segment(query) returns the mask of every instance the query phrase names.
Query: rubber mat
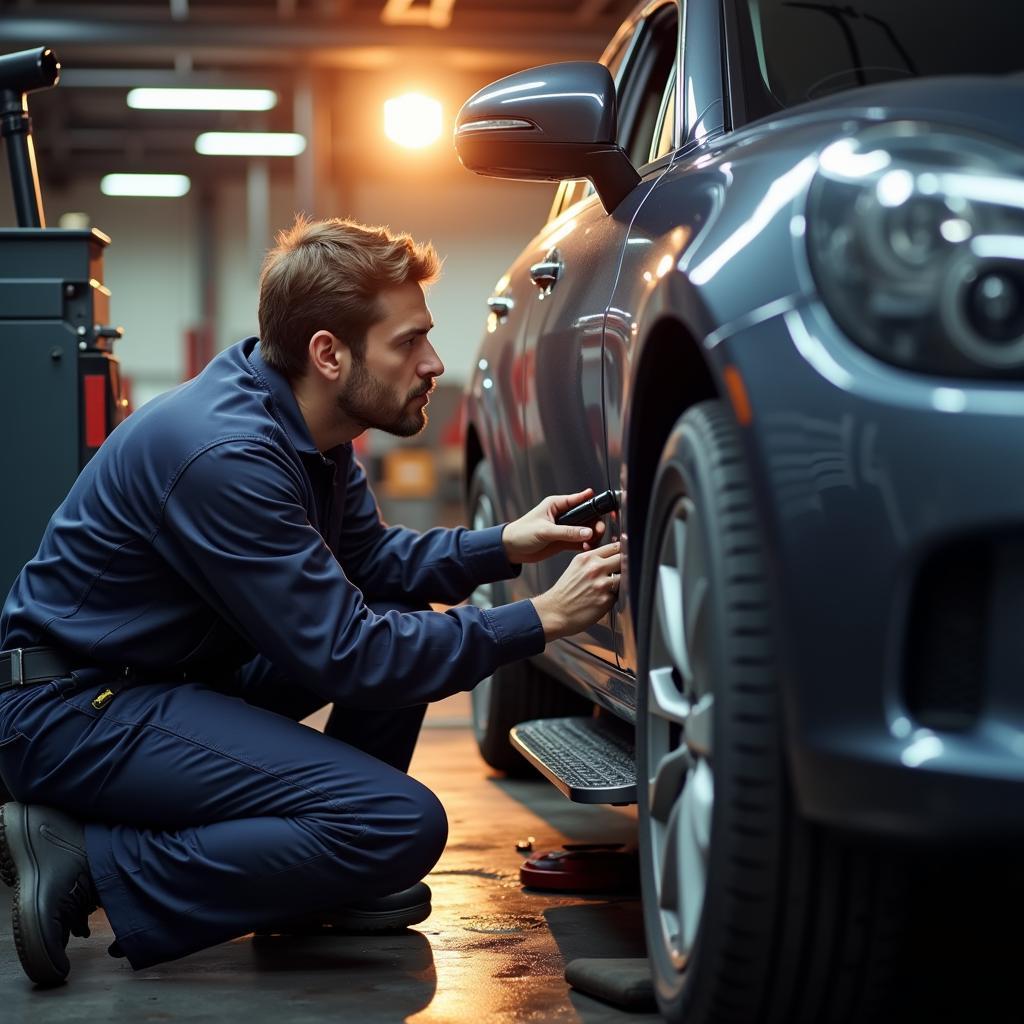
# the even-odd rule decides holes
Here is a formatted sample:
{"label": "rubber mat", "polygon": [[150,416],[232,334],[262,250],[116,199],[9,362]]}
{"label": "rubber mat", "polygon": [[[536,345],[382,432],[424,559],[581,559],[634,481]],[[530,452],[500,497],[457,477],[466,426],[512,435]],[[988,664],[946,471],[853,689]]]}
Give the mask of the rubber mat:
{"label": "rubber mat", "polygon": [[565,971],[566,980],[574,989],[630,1012],[653,1012],[657,1010],[649,963],[646,958],[580,958],[569,962]]}

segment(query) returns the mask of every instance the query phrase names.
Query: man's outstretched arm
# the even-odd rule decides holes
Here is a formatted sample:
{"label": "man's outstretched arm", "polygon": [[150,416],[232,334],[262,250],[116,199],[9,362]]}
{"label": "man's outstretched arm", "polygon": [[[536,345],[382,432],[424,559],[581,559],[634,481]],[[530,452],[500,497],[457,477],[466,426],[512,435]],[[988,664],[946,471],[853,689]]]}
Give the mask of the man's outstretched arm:
{"label": "man's outstretched arm", "polygon": [[[374,614],[308,518],[301,500],[302,484],[297,471],[275,448],[260,441],[235,440],[203,452],[182,472],[166,499],[161,527],[152,542],[166,553],[210,606],[293,680],[338,703],[371,708],[427,703],[472,686],[499,666],[543,650],[546,632],[532,602],[522,601],[485,611],[468,605],[443,613],[430,612]],[[496,553],[484,552],[477,556],[485,569]]]}
{"label": "man's outstretched arm", "polygon": [[475,531],[460,527],[419,532],[401,527],[385,527],[361,466],[353,456],[349,473],[339,558],[351,580],[370,598],[387,597],[402,594],[424,602],[458,603],[480,585],[518,576],[523,562],[534,562],[563,551],[581,551],[602,534],[600,523],[595,531],[555,525],[555,517],[591,493],[549,497],[517,521]]}

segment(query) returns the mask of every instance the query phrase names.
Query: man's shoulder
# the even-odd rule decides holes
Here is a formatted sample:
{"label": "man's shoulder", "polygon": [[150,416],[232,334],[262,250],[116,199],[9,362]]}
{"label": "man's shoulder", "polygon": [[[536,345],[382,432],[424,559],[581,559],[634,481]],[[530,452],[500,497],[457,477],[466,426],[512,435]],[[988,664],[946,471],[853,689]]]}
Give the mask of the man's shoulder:
{"label": "man's shoulder", "polygon": [[130,416],[111,438],[123,457],[136,457],[153,461],[168,470],[203,451],[237,439],[248,439],[274,445],[281,444],[283,432],[273,413],[269,394],[249,366],[245,350],[246,342],[241,342],[217,355],[199,375],[148,402]]}

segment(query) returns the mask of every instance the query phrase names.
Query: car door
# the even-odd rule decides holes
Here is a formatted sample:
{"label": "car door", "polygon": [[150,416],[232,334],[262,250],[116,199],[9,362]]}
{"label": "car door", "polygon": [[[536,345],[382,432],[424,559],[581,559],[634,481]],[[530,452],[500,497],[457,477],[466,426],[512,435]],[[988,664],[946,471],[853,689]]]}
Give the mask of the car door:
{"label": "car door", "polygon": [[[650,165],[639,169],[646,176],[650,167],[661,167],[666,173],[658,177],[651,194],[631,221],[605,323],[602,360],[609,488],[623,488],[625,453],[622,446],[627,399],[635,403],[643,397],[626,395],[638,333],[638,312],[662,277],[675,268],[675,255],[692,243],[706,219],[709,199],[705,189],[684,190],[683,198],[668,204],[660,201],[666,181],[677,176],[681,163],[694,157],[724,132],[725,126],[720,37],[719,5],[682,0],[680,7],[683,45],[670,82],[666,85],[655,117],[649,112],[641,121],[648,127],[633,143],[640,149],[646,140]],[[621,587],[611,618],[618,667],[627,673],[635,673],[636,657],[628,587]]]}
{"label": "car door", "polygon": [[[526,405],[523,426],[531,490],[537,500],[552,493],[569,493],[589,486],[600,492],[608,483],[604,421],[603,350],[604,322],[631,222],[668,162],[648,160],[664,93],[677,63],[679,15],[676,0],[651,3],[629,32],[619,35],[622,65],[618,81],[619,141],[635,164],[644,165],[640,184],[608,214],[589,183],[567,183],[558,191],[561,208],[531,246],[530,273],[536,290],[523,343],[521,365],[532,378],[532,401]],[[615,648],[610,616],[573,640],[606,663],[615,664]],[[550,587],[565,570],[571,556],[567,554],[538,563],[532,570],[537,593]]]}

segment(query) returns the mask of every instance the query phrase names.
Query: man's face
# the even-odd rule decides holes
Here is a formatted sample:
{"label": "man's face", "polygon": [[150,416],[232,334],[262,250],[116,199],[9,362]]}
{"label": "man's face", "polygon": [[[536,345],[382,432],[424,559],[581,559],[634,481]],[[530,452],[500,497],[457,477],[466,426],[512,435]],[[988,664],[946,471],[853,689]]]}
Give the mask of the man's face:
{"label": "man's face", "polygon": [[405,438],[419,433],[427,423],[426,394],[434,388],[434,379],[444,372],[444,367],[427,336],[433,325],[421,287],[416,281],[384,289],[378,296],[378,308],[383,317],[368,330],[363,362],[353,358],[349,373],[336,399],[339,410],[350,420],[366,428],[374,427]]}

